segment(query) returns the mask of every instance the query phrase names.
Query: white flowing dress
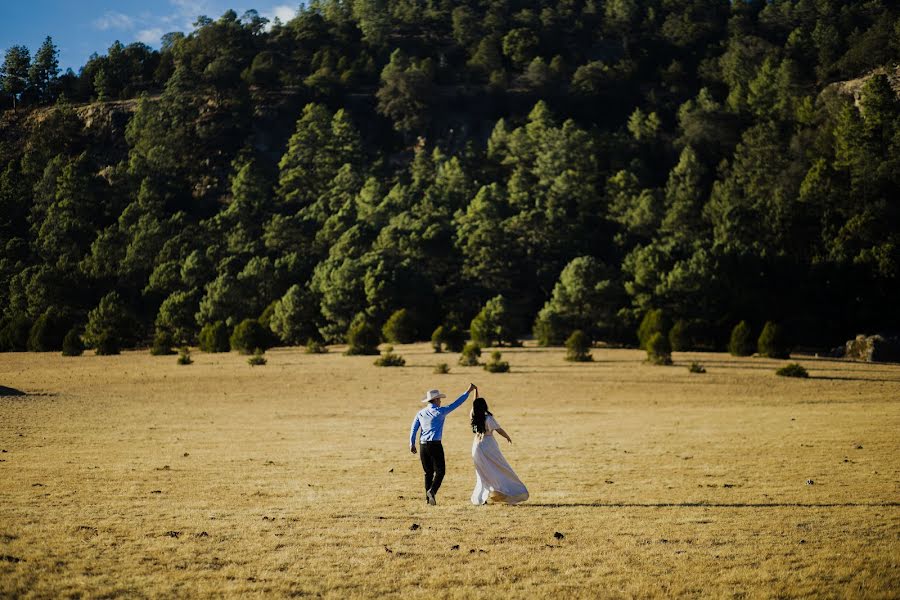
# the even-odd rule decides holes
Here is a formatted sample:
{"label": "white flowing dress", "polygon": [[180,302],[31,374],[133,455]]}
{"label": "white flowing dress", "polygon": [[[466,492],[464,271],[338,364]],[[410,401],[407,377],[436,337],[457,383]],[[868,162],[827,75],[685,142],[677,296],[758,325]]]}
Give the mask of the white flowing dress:
{"label": "white flowing dress", "polygon": [[476,435],[473,442],[472,453],[476,474],[476,483],[470,501],[477,506],[488,502],[514,504],[527,500],[529,496],[528,491],[504,457],[493,434],[500,426],[492,415],[487,415],[485,425],[486,432],[482,435]]}

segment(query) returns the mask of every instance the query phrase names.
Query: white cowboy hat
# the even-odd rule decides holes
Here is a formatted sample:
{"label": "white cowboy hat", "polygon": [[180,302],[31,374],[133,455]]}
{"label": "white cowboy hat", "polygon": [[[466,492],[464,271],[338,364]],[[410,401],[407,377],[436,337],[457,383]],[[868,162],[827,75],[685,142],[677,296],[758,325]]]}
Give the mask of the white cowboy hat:
{"label": "white cowboy hat", "polygon": [[425,403],[430,402],[437,399],[442,398],[446,398],[446,395],[442,393],[436,389],[426,391],[425,398],[420,402]]}

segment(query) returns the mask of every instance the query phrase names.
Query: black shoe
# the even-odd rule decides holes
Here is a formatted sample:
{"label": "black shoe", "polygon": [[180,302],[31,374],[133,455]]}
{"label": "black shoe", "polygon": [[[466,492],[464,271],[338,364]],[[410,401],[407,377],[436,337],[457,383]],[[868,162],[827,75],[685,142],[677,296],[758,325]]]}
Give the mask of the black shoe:
{"label": "black shoe", "polygon": [[426,492],[426,499],[429,505],[436,505],[436,500],[433,492],[429,490],[429,491]]}

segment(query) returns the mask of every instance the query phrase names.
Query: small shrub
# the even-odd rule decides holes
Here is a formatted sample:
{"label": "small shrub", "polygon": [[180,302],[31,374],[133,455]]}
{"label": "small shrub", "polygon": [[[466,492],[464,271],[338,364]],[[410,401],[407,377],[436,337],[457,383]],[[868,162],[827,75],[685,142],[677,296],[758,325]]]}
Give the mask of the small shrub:
{"label": "small shrub", "polygon": [[389,342],[403,344],[415,342],[415,327],[413,319],[408,310],[401,309],[394,312],[389,318],[382,329],[383,337]]}
{"label": "small shrub", "polygon": [[30,330],[27,345],[29,351],[38,352],[58,351],[62,349],[62,341],[72,322],[57,310],[51,307],[46,311],[35,321]]}
{"label": "small shrub", "polygon": [[777,324],[770,321],[766,323],[758,339],[757,346],[759,354],[771,358],[789,358],[790,352],[790,348],[786,340],[782,327]]}
{"label": "small shrub", "polygon": [[118,338],[113,333],[105,332],[94,338],[95,342],[95,349],[96,355],[116,355],[120,354],[120,343]]}
{"label": "small shrub", "polygon": [[639,327],[637,334],[641,349],[648,349],[648,341],[657,333],[663,334],[665,331],[665,319],[662,309],[650,309],[644,316]]}
{"label": "small shrub", "polygon": [[805,378],[809,377],[807,370],[803,366],[796,363],[791,363],[780,368],[776,371],[776,375],[786,377]]}
{"label": "small shrub", "polygon": [[375,365],[381,367],[401,367],[405,365],[405,359],[401,356],[393,353],[393,346],[387,346],[381,356],[373,362]]}
{"label": "small shrub", "polygon": [[707,372],[706,371],[705,367],[701,364],[697,362],[692,362],[688,369],[690,373],[702,374]]}
{"label": "small shrub", "polygon": [[576,330],[567,338],[566,343],[567,352],[565,358],[567,361],[580,362],[588,362],[592,361],[592,356],[589,351],[591,344],[589,339],[585,333],[581,330]]}
{"label": "small shrub", "polygon": [[753,354],[754,348],[750,327],[746,321],[741,321],[732,331],[729,346],[729,352],[735,356],[749,356]]}
{"label": "small shrub", "polygon": [[438,326],[432,334],[431,339],[432,346],[435,353],[442,353],[442,347],[445,342],[445,337],[446,333],[444,326]]}
{"label": "small shrub", "polygon": [[249,357],[247,362],[251,366],[262,366],[267,364],[267,360],[264,355],[264,350],[257,347],[253,355]]}
{"label": "small shrub", "polygon": [[257,320],[248,318],[235,327],[230,339],[230,344],[231,348],[238,351],[242,354],[249,354],[256,349],[264,350],[268,348],[269,334]]}
{"label": "small shrub", "polygon": [[211,353],[227,352],[231,350],[228,329],[226,325],[223,321],[216,321],[218,322],[205,324],[199,335],[199,345],[201,351]]}
{"label": "small shrub", "polygon": [[191,365],[194,361],[192,360],[189,348],[183,347],[180,351],[179,356],[177,360],[177,365]]}
{"label": "small shrub", "polygon": [[450,325],[445,329],[444,342],[447,350],[451,352],[461,352],[464,348],[466,344],[466,337],[464,331],[455,325]]}
{"label": "small shrub", "polygon": [[661,332],[657,332],[650,337],[646,343],[646,348],[649,362],[658,365],[668,365],[672,364],[671,353],[671,349],[667,337]]}
{"label": "small shrub", "polygon": [[81,356],[85,350],[79,330],[76,328],[72,328],[66,335],[63,340],[62,349],[62,356]]}
{"label": "small shrub", "polygon": [[378,354],[378,346],[380,342],[380,338],[377,330],[362,313],[354,319],[349,328],[347,334],[348,349],[344,354],[351,355],[374,355]]}
{"label": "small shrub", "polygon": [[173,347],[175,344],[174,336],[170,332],[164,331],[158,331],[154,338],[153,344],[150,350],[151,355],[157,356],[162,355],[171,355],[175,354]]}
{"label": "small shrub", "polygon": [[473,342],[468,342],[463,349],[459,361],[459,366],[476,366],[479,364],[478,360],[481,355],[481,347],[477,344]]}
{"label": "small shrub", "polygon": [[327,347],[321,342],[311,337],[306,344],[306,354],[323,354],[328,352]]}
{"label": "small shrub", "polygon": [[491,373],[505,373],[510,371],[509,363],[501,360],[502,356],[501,351],[494,351],[491,356],[491,360],[483,366],[485,370]]}
{"label": "small shrub", "polygon": [[680,319],[673,326],[669,333],[669,340],[672,351],[685,351],[690,349],[692,345],[692,342],[687,322]]}
{"label": "small shrub", "polygon": [[450,371],[450,366],[446,363],[440,363],[435,366],[433,373],[438,374],[448,374]]}

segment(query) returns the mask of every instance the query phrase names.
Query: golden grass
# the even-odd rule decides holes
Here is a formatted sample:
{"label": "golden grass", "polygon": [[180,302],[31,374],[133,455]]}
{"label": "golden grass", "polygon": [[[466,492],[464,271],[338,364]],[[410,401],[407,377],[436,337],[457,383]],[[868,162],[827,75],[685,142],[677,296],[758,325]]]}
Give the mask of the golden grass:
{"label": "golden grass", "polygon": [[[422,344],[396,347],[408,366],[391,369],[373,367],[373,358],[305,354],[302,349],[275,349],[265,367],[249,367],[244,356],[194,353],[195,365],[177,366],[175,358],[131,352],[121,356],[68,358],[47,354],[0,354],[0,384],[30,393],[0,403],[0,521],[0,596],[44,597],[301,596],[508,597],[897,597],[900,581],[900,367],[800,358],[811,380],[780,379],[773,372],[786,361],[676,352],[674,367],[649,367],[638,350],[593,350],[595,363],[566,363],[563,349],[505,349],[512,373],[491,375],[479,368],[452,367],[450,375],[432,374],[436,362],[455,364],[455,355],[435,355]],[[453,397],[474,381],[515,443],[502,448],[532,494],[524,505],[472,507],[468,500],[473,484],[467,405],[448,418],[444,438],[449,471],[435,508],[424,504],[419,458],[407,452],[408,429],[424,390],[437,386]],[[709,373],[693,376],[685,365],[701,361]]]}

